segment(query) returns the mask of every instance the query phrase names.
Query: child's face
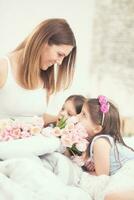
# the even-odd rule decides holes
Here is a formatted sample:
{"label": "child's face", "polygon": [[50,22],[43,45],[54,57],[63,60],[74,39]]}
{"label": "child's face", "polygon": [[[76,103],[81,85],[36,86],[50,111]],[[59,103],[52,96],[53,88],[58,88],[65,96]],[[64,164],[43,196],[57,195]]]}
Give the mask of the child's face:
{"label": "child's face", "polygon": [[78,116],[79,120],[81,123],[86,129],[89,136],[90,137],[91,137],[97,134],[98,129],[98,125],[95,124],[92,120],[90,115],[89,110],[86,104],[84,104],[82,108],[82,110],[80,114]]}
{"label": "child's face", "polygon": [[69,100],[67,101],[66,101],[62,107],[62,108],[59,113],[58,116],[58,120],[59,120],[64,117],[64,119],[68,119],[69,117],[77,115],[75,107],[73,103],[73,101]]}

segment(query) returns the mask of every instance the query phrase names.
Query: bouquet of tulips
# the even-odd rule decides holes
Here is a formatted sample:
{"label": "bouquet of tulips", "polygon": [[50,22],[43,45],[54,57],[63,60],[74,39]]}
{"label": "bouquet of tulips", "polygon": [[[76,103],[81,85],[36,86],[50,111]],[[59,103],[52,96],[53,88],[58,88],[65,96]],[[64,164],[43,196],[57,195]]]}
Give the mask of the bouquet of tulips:
{"label": "bouquet of tulips", "polygon": [[84,161],[83,156],[86,151],[88,144],[88,143],[87,139],[88,135],[85,129],[78,121],[76,117],[71,117],[71,118],[67,120],[63,118],[60,120],[54,128],[50,127],[48,127],[44,128],[44,123],[42,118],[36,116],[32,118],[32,120],[28,123],[13,119],[0,119],[0,141],[4,141],[20,139],[25,138],[39,134],[41,134],[45,136],[55,136],[59,138],[60,138],[63,151],[66,156],[68,152],[69,153],[69,157],[79,165],[81,166],[84,165]]}
{"label": "bouquet of tulips", "polygon": [[32,136],[35,135],[40,134],[44,124],[43,119],[39,117],[35,116],[36,117],[33,117],[30,123],[28,123],[13,119],[0,119],[0,141],[5,141],[19,139]]}
{"label": "bouquet of tulips", "polygon": [[60,138],[62,147],[63,147],[64,151],[69,153],[69,157],[79,165],[82,166],[84,165],[84,154],[86,151],[87,147],[89,143],[87,139],[88,135],[86,130],[82,125],[77,119],[76,117],[71,117],[70,119],[66,120],[62,118],[57,124],[56,127],[53,128],[49,127],[45,128],[42,130],[42,134],[46,136],[53,135]]}

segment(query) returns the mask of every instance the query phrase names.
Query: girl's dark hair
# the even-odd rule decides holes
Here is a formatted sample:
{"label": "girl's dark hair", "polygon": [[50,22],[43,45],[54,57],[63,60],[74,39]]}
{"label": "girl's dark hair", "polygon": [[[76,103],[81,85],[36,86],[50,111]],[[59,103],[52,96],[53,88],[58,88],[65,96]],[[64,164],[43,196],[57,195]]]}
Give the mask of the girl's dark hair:
{"label": "girl's dark hair", "polygon": [[81,111],[83,105],[86,99],[84,96],[80,95],[72,95],[68,97],[65,101],[65,102],[69,100],[71,100],[73,103],[75,107],[76,112],[78,115]]}
{"label": "girl's dark hair", "polygon": [[[134,151],[132,148],[125,144],[125,142],[124,142],[121,134],[120,119],[119,113],[118,110],[115,105],[108,101],[109,105],[110,105],[109,110],[106,114],[105,112],[104,120],[101,132],[98,134],[103,135],[109,135],[113,137],[115,143],[118,142],[122,144],[133,151]],[[94,99],[88,99],[86,102],[87,107],[90,114],[90,116],[93,122],[98,125],[101,125],[102,123],[103,114],[101,110],[100,109],[100,105],[99,100],[95,98],[96,99],[92,98]],[[91,145],[91,140],[90,143]],[[90,146],[89,147],[90,149]]]}

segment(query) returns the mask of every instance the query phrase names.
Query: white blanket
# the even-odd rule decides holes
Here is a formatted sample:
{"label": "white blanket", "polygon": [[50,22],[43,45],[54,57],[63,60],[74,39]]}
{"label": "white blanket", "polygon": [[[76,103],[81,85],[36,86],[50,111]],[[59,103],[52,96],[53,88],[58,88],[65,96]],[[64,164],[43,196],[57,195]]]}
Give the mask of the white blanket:
{"label": "white blanket", "polygon": [[45,200],[82,200],[80,199],[89,200],[93,199],[98,200],[102,200],[107,192],[114,190],[118,187],[119,190],[121,187],[126,188],[126,184],[130,187],[134,187],[134,161],[128,163],[117,173],[111,177],[102,175],[98,177],[90,175],[87,173],[82,171],[80,167],[79,167],[69,159],[60,153],[56,152],[60,147],[60,141],[55,137],[33,136],[33,137],[25,139],[0,143],[0,158],[8,160],[0,161],[0,199],[3,200],[23,200]]}
{"label": "white blanket", "polygon": [[[0,194],[6,198],[1,198],[2,200],[9,199],[11,200],[11,196],[15,196],[14,197],[15,200],[21,199],[21,195],[26,194],[24,199],[27,200],[45,200],[43,199],[50,200],[79,200],[83,199],[87,200],[90,199],[89,195],[81,189],[74,186],[68,186],[61,181],[60,178],[48,169],[44,168],[40,159],[35,158],[30,157],[32,158],[24,158],[10,159],[5,161],[1,161],[0,166],[0,172],[2,175],[0,187]],[[19,190],[19,193],[17,189],[16,189],[18,186]]]}
{"label": "white blanket", "polygon": [[11,140],[3,142],[0,142],[0,159],[4,160],[7,159],[17,157],[34,156],[32,155],[37,156],[56,151],[60,148],[60,142],[59,138],[53,136],[49,137],[46,137],[42,135],[38,135],[36,136],[32,136],[27,138],[15,140]]}
{"label": "white blanket", "polygon": [[[65,178],[63,174],[58,176],[51,171],[53,170],[48,169],[48,166],[52,168],[55,166],[50,164],[49,162],[42,157],[42,161],[38,156],[43,155],[47,155],[60,149],[60,140],[55,137],[46,137],[39,135],[40,136],[35,136],[28,138],[23,139],[4,142],[0,142],[0,158],[5,161],[0,161],[0,177],[1,175],[0,182],[1,180],[0,189],[0,199],[5,200],[11,199],[16,200],[22,199],[29,200],[45,200],[43,199],[50,200],[82,200],[80,199],[90,200],[90,196],[84,191],[78,187],[75,187],[75,185],[70,186],[66,183],[66,179],[68,182],[68,173]],[[66,159],[62,159],[62,156],[57,160],[58,157],[54,158],[56,153],[53,154],[55,155],[51,154],[53,158],[51,160],[61,163],[61,159],[67,163],[61,166],[57,164],[57,171],[59,171],[58,166],[65,168],[70,166],[71,161],[63,156]],[[47,163],[46,167],[44,163]],[[64,178],[62,181],[62,176]],[[60,153],[56,154],[61,155]]]}

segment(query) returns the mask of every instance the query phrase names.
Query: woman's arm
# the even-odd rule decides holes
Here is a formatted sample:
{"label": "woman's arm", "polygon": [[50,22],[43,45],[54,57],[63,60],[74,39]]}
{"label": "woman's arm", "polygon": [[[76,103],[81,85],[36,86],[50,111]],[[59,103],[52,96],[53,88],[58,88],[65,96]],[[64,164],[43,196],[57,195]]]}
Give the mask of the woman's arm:
{"label": "woman's arm", "polygon": [[51,115],[47,113],[46,112],[43,116],[44,124],[46,126],[51,123],[56,123],[56,122],[58,118],[58,116]]}
{"label": "woman's arm", "polygon": [[94,142],[93,151],[93,156],[95,168],[96,175],[103,175],[101,174],[109,175],[110,165],[110,152],[111,146],[109,142],[105,139],[104,138],[100,138],[98,139]]}
{"label": "woman's arm", "polygon": [[8,71],[7,66],[7,61],[4,59],[0,59],[0,87],[1,89],[4,85],[7,77],[7,69]]}

